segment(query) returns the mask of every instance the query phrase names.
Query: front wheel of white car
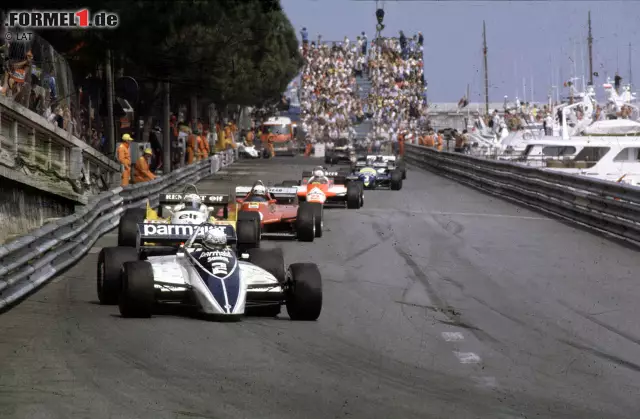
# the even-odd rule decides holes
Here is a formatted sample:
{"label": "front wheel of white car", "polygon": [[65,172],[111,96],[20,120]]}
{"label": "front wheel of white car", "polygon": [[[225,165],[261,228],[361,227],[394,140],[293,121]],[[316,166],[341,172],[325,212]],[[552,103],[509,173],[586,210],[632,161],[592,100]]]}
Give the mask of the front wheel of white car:
{"label": "front wheel of white car", "polygon": [[322,283],[321,275],[316,264],[312,263],[296,263],[290,265],[288,270],[287,277],[288,285],[286,293],[286,303],[287,311],[291,320],[298,321],[314,321],[318,319],[321,313],[323,300]]}
{"label": "front wheel of white car", "polygon": [[155,295],[153,271],[150,263],[146,261],[136,261],[123,264],[121,276],[122,282],[122,287],[119,300],[119,309],[122,316],[128,318],[146,318],[151,317],[155,301]]}

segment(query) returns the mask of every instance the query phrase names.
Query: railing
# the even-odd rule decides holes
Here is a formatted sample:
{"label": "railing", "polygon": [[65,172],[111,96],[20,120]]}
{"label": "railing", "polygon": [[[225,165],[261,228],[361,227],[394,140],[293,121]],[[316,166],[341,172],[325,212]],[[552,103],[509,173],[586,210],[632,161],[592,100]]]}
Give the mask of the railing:
{"label": "railing", "polygon": [[122,212],[129,208],[146,206],[147,199],[152,206],[158,206],[158,195],[185,183],[197,182],[233,162],[234,158],[233,150],[217,154],[207,160],[193,164],[147,182],[125,187],[119,187],[96,196],[84,207],[74,214],[50,223],[0,248],[0,309],[16,302],[49,280],[57,273],[74,263],[87,253],[100,237],[117,226]]}
{"label": "railing", "polygon": [[627,241],[632,244],[640,246],[640,188],[628,185],[581,176],[549,171],[512,163],[484,159],[459,153],[441,152],[425,147],[406,144],[405,149],[405,158],[407,162],[479,189],[528,206],[595,230],[606,235]]}
{"label": "railing", "polygon": [[0,165],[20,171],[16,173],[16,181],[45,190],[83,204],[87,202],[87,196],[109,189],[113,176],[120,173],[120,165],[66,131],[50,123],[43,117],[8,98],[0,96]]}

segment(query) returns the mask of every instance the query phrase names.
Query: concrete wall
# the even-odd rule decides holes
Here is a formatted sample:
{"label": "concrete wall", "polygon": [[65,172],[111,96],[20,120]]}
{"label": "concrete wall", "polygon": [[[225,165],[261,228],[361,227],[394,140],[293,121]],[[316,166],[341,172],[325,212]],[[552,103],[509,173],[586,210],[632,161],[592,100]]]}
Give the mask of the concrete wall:
{"label": "concrete wall", "polygon": [[0,245],[13,238],[43,225],[48,219],[64,217],[73,213],[75,204],[71,201],[62,199],[59,195],[50,194],[16,181],[2,177],[0,183]]}
{"label": "concrete wall", "polygon": [[90,197],[110,188],[119,177],[120,165],[76,137],[52,124],[42,117],[8,98],[0,96],[0,242],[4,242],[13,235],[21,235],[41,226],[48,218],[56,218],[71,214],[75,205],[87,203]]}

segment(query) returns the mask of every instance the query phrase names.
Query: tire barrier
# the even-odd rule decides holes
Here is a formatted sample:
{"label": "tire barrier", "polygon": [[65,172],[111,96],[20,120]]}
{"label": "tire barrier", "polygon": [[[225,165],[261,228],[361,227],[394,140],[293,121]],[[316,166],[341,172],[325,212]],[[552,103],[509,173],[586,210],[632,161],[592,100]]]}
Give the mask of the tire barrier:
{"label": "tire barrier", "polygon": [[168,189],[184,183],[194,183],[216,172],[232,163],[236,159],[233,150],[217,154],[207,159],[179,169],[151,181],[113,189],[92,198],[88,204],[71,215],[52,222],[0,247],[0,311],[23,298],[84,256],[101,236],[118,226],[121,213],[131,207],[145,207],[148,199],[152,207],[158,206],[159,194],[168,192]]}
{"label": "tire barrier", "polygon": [[431,148],[407,144],[405,150],[405,158],[408,163],[481,190],[578,224],[610,237],[623,240],[636,246],[640,246],[640,188],[634,186],[582,176],[551,171],[511,163],[480,158],[459,153],[439,152]]}

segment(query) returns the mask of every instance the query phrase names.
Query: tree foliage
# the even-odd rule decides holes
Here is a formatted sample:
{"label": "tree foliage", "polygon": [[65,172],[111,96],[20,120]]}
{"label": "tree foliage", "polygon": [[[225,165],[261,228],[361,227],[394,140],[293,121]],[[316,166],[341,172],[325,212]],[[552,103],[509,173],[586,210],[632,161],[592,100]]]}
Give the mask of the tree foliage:
{"label": "tree foliage", "polygon": [[[84,46],[76,53],[82,59],[71,64],[84,69],[104,61],[104,50],[112,49],[114,57],[122,60],[125,73],[139,80],[157,82],[167,80],[182,94],[197,94],[221,104],[257,105],[277,100],[289,81],[296,75],[302,64],[294,29],[282,10],[278,0],[152,0],[92,0],[83,2],[64,0],[56,2],[56,9],[65,10],[89,8],[91,12],[104,11],[117,13],[120,19],[118,29],[59,31],[44,31],[40,34],[61,51],[68,51],[79,44]],[[48,10],[51,3],[45,0],[23,0],[23,9]]]}

